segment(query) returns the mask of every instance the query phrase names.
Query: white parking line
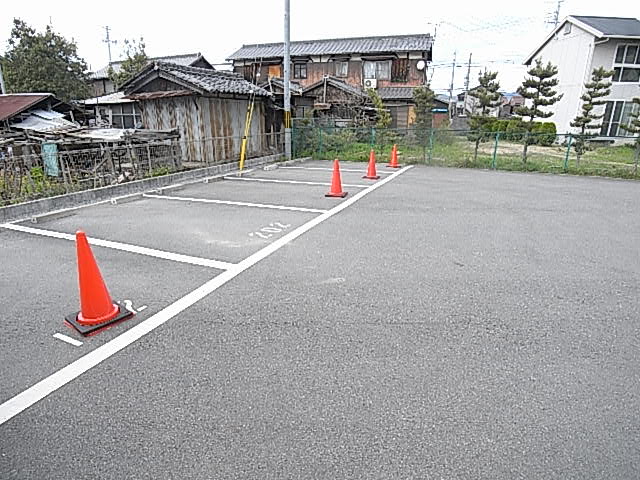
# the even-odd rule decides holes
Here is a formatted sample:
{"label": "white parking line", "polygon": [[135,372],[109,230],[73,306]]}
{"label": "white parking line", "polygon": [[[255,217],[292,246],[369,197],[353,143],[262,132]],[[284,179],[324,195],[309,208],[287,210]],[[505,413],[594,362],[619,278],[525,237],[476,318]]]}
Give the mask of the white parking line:
{"label": "white parking line", "polygon": [[[194,265],[209,267],[223,270],[227,270],[235,266],[235,264],[221,261],[186,255],[159,250],[133,245],[93,238],[88,238],[89,244],[137,254]],[[43,236],[60,239],[75,241],[75,235],[49,230],[41,229],[14,224],[2,224],[1,227],[11,230]]]}
{"label": "white parking line", "polygon": [[193,202],[200,203],[207,203],[227,205],[253,207],[258,208],[295,211],[313,213],[324,213],[326,210],[278,205],[264,204],[234,201],[185,197],[181,197],[162,195],[148,194],[144,194],[143,197],[150,198],[172,200]]}
{"label": "white parking line", "polygon": [[[318,182],[305,181],[289,180],[283,180],[273,179],[242,177],[224,177],[225,180],[231,180],[250,181],[270,183],[297,184],[313,185],[330,186],[332,183]],[[354,184],[344,184],[343,182],[342,186],[352,188],[368,188],[368,185]]]}
{"label": "white parking line", "polygon": [[[281,166],[280,169],[294,169],[309,170],[332,171],[334,168],[326,167],[312,167],[290,166]],[[364,164],[363,169],[356,169],[340,168],[341,173],[342,172],[361,173],[365,174],[367,170],[367,164]],[[376,170],[378,174],[391,174],[394,172]]]}
{"label": "white parking line", "polygon": [[408,166],[397,171],[383,180],[376,183],[326,212],[314,218],[248,257],[230,269],[225,271],[145,320],[139,323],[105,344],[95,349],[32,386],[0,405],[0,425],[4,423],[39,401],[136,341],[151,332],[251,267],[316,226],[347,208],[365,196],[411,168]]}
{"label": "white parking line", "polygon": [[55,338],[72,345],[78,347],[83,345],[83,342],[77,340],[63,334],[59,333],[56,333],[52,335]]}

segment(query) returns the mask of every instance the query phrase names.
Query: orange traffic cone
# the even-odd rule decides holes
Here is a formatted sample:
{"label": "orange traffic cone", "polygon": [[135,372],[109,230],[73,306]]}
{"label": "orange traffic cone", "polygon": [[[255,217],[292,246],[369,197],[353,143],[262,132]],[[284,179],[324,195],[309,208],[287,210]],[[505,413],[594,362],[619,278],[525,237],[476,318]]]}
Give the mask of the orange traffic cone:
{"label": "orange traffic cone", "polygon": [[368,166],[367,173],[363,178],[376,180],[380,178],[376,171],[375,157],[375,153],[373,149],[371,149],[370,153],[369,162]]}
{"label": "orange traffic cone", "polygon": [[66,321],[83,334],[87,334],[133,315],[133,313],[112,301],[94,257],[84,232],[78,231],[76,235],[76,243],[78,267],[78,274],[80,297],[80,312],[67,316]]}
{"label": "orange traffic cone", "polygon": [[399,168],[402,166],[398,164],[397,149],[397,145],[395,144],[394,143],[391,154],[390,162],[387,166],[387,167],[394,168]]}
{"label": "orange traffic cone", "polygon": [[344,197],[349,193],[342,191],[341,177],[339,167],[339,163],[338,159],[334,159],[334,164],[332,177],[331,188],[329,192],[324,197]]}

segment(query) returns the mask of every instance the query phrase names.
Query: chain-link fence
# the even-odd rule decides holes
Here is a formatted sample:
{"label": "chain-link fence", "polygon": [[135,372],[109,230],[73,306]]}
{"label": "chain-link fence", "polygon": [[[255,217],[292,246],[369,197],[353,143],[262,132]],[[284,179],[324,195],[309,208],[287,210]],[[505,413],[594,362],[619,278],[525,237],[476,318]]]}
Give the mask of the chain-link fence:
{"label": "chain-link fence", "polygon": [[[217,137],[188,142],[177,138],[139,143],[82,145],[63,143],[40,143],[18,142],[0,144],[0,206],[61,194],[90,189],[191,169],[239,161],[242,137]],[[260,151],[253,151],[251,157],[284,153],[284,136],[279,134],[266,134],[253,141],[263,146]]]}
{"label": "chain-link fence", "polygon": [[632,137],[592,137],[569,134],[511,132],[484,132],[453,130],[382,129],[363,127],[305,126],[293,128],[293,151],[296,156],[311,156],[318,159],[330,159],[337,158],[348,161],[368,161],[370,149],[374,149],[379,161],[388,160],[393,144],[397,145],[401,162],[448,166],[524,171],[535,171],[608,176],[626,178],[640,178],[638,159],[640,151],[640,139]]}

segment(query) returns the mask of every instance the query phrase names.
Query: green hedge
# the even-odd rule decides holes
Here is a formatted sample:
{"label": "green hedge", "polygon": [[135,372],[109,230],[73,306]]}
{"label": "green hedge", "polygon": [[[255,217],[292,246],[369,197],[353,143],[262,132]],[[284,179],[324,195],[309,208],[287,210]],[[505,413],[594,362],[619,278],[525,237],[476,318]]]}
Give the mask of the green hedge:
{"label": "green hedge", "polygon": [[[526,131],[526,123],[519,119],[498,119],[487,125],[487,131],[493,133],[502,133],[501,138],[510,141],[520,142],[524,140]],[[527,143],[532,144],[547,146],[553,145],[556,138],[557,131],[555,123],[551,122],[534,122],[532,130]]]}

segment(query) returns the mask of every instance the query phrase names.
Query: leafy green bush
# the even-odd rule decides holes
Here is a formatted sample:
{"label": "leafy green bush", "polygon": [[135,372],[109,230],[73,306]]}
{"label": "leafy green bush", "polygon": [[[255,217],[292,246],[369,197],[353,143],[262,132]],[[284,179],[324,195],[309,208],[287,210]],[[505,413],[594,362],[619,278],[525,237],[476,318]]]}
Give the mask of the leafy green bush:
{"label": "leafy green bush", "polygon": [[322,142],[322,149],[329,151],[341,150],[347,145],[356,141],[356,134],[354,130],[349,128],[344,128],[336,129],[331,128],[321,130]]}

